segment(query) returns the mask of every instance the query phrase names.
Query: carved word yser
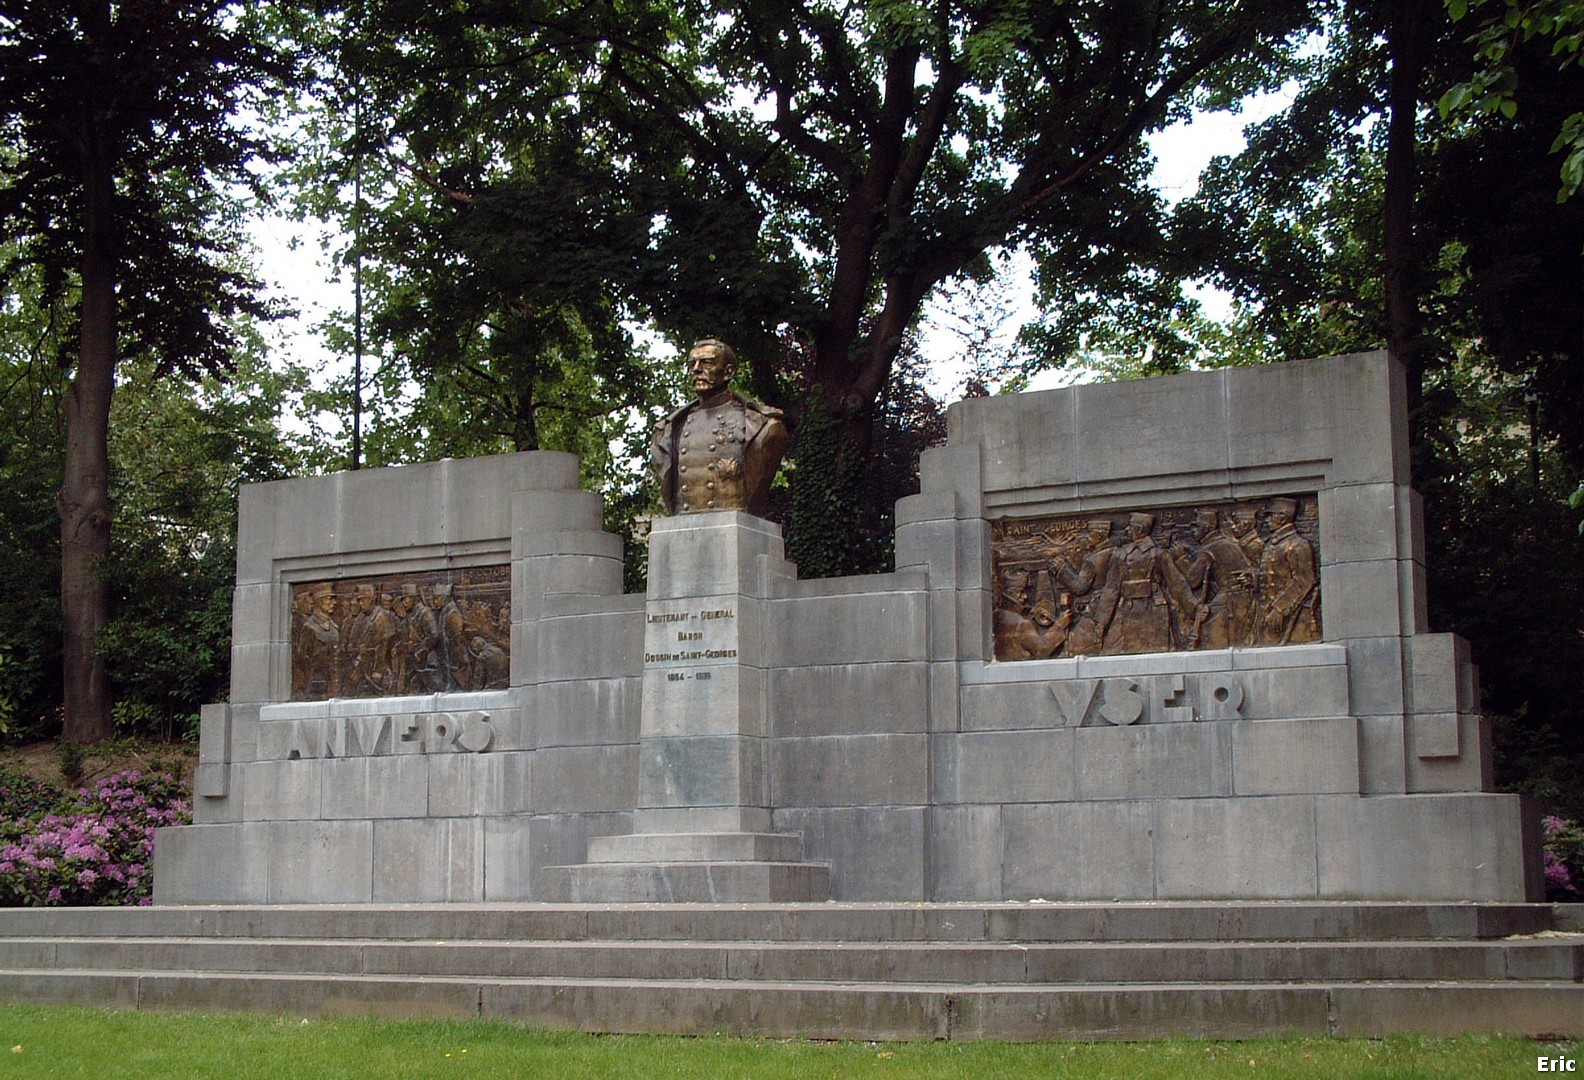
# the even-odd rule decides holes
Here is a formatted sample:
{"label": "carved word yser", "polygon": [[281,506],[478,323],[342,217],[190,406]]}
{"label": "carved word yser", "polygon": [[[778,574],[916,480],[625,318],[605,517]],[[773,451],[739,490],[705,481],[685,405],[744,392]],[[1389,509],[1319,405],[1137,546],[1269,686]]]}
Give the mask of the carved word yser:
{"label": "carved word yser", "polygon": [[1048,684],[1064,726],[1129,725],[1142,721],[1152,723],[1239,719],[1244,701],[1244,687],[1237,677],[1226,672],[1194,676],[1174,675],[1059,680]]}

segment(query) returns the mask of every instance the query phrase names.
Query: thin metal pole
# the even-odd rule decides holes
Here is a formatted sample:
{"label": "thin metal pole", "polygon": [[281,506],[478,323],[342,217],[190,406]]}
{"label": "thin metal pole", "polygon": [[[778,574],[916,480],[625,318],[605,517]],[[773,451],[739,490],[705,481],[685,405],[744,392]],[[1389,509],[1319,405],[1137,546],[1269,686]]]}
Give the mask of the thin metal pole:
{"label": "thin metal pole", "polygon": [[352,427],[351,470],[361,469],[362,450],[361,441],[361,399],[364,344],[363,330],[362,259],[361,235],[362,225],[361,166],[363,150],[361,140],[361,83],[359,79],[354,91],[354,201],[353,214],[354,236],[354,369],[352,389]]}

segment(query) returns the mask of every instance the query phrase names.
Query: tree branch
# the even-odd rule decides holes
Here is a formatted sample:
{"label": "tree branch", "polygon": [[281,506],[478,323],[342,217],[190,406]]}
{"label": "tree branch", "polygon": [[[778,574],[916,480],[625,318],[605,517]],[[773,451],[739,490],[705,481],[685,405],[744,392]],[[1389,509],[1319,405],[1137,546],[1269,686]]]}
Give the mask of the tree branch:
{"label": "tree branch", "polygon": [[421,167],[400,158],[389,150],[381,152],[387,161],[399,170],[408,173],[435,192],[464,205],[472,204],[476,198],[473,194],[456,190],[447,186]]}
{"label": "tree branch", "polygon": [[800,117],[792,112],[790,103],[791,91],[782,83],[778,83],[774,89],[776,100],[776,117],[772,126],[787,142],[795,150],[818,162],[841,181],[850,181],[856,171],[853,163],[848,160],[830,143],[817,137],[803,127]]}
{"label": "tree branch", "polygon": [[[1041,183],[1046,173],[1046,165],[1028,167],[1017,176],[1007,193],[1013,199],[1015,217],[1020,218],[1081,180],[1088,172],[1111,156],[1120,145],[1142,133],[1149,119],[1159,108],[1163,101],[1169,101],[1215,64],[1232,53],[1246,34],[1239,27],[1213,43],[1162,81],[1154,93],[1147,94],[1133,105],[1122,122],[1114,126],[1110,134],[1065,172]],[[1029,157],[1033,160],[1043,159],[1048,164],[1058,150],[1047,136]],[[1039,184],[1031,193],[1027,190]]]}
{"label": "tree branch", "polygon": [[855,171],[852,163],[842,156],[833,145],[815,135],[803,126],[802,117],[793,112],[791,102],[793,92],[788,77],[777,62],[776,47],[756,27],[748,26],[748,33],[759,49],[759,57],[775,97],[776,114],[772,127],[794,150],[819,163],[840,180],[849,181]]}
{"label": "tree branch", "polygon": [[813,12],[803,0],[798,0],[796,5],[801,21],[813,31],[831,65],[838,99],[843,103],[847,119],[867,133],[873,134],[875,121],[859,87],[857,73],[845,49],[847,41],[839,25],[833,26],[831,20]]}
{"label": "tree branch", "polygon": [[900,165],[887,202],[887,217],[894,222],[904,218],[908,212],[928,164],[935,152],[959,90],[966,78],[966,69],[952,59],[942,60],[939,77],[919,115],[916,133]]}
{"label": "tree branch", "polygon": [[908,115],[912,106],[915,70],[920,52],[916,46],[907,46],[892,54],[887,63],[885,97],[871,143],[869,165],[863,178],[850,194],[838,228],[836,262],[831,284],[828,321],[818,334],[816,379],[824,377],[826,370],[843,363],[855,339],[873,275],[872,257],[879,237],[880,214],[899,170]]}
{"label": "tree branch", "polygon": [[610,66],[615,79],[631,93],[656,109],[661,120],[678,133],[692,146],[700,158],[718,167],[739,193],[747,190],[747,179],[740,161],[728,149],[727,140],[715,120],[714,112],[685,79],[682,84],[694,110],[703,117],[708,133],[699,131],[685,119],[684,111],[662,100],[654,88],[627,71],[624,65],[614,59]]}

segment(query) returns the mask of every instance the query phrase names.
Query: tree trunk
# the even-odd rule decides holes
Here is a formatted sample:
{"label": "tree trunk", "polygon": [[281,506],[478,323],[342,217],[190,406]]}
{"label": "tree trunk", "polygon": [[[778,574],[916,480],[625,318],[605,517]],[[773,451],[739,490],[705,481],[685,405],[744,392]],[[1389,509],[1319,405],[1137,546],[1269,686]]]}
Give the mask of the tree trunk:
{"label": "tree trunk", "polygon": [[513,451],[518,452],[533,451],[541,449],[537,425],[537,405],[531,383],[521,391],[514,399],[508,398],[513,422]]}
{"label": "tree trunk", "polygon": [[[65,396],[66,446],[63,487],[58,501],[62,524],[62,613],[64,628],[64,740],[81,743],[98,742],[113,735],[110,692],[105,662],[97,650],[97,637],[109,617],[109,592],[102,576],[102,564],[109,551],[111,515],[108,487],[108,430],[116,354],[116,269],[113,161],[102,134],[90,129],[85,135],[83,166],[85,195],[80,354],[75,374]],[[94,127],[91,116],[84,126]]]}

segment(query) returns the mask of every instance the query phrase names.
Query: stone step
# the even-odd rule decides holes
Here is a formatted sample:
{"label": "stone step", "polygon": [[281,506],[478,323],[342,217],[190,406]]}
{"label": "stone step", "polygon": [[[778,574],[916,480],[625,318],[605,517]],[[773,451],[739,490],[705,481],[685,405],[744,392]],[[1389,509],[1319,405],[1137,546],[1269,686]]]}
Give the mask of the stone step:
{"label": "stone step", "polygon": [[0,988],[10,1001],[91,1004],[103,1007],[262,1011],[301,1015],[333,1014],[488,1016],[545,1026],[600,1032],[660,1032],[835,1039],[1147,1039],[1167,1037],[1244,1038],[1287,1035],[1376,1036],[1399,1031],[1438,1035],[1499,1032],[1540,1037],[1584,1034],[1584,984],[1572,982],[1379,982],[1364,984],[1095,984],[1079,986],[675,980],[546,979],[127,970],[118,972],[60,969],[48,971],[0,970]]}
{"label": "stone step", "polygon": [[805,902],[825,900],[830,896],[830,870],[827,864],[765,861],[713,861],[645,862],[606,862],[547,867],[542,871],[546,894],[551,900],[575,903],[591,901],[624,903]]}
{"label": "stone step", "polygon": [[[158,1008],[265,1010],[299,1015],[329,1013],[484,1015],[591,1031],[657,1031],[835,1038],[1149,1038],[1176,1035],[1234,1038],[1291,1033],[1377,1035],[1397,1031],[1584,1035],[1584,938],[1577,909],[1497,904],[715,904],[429,905],[0,910],[0,999]],[[713,873],[715,864],[677,864],[696,873]]]}
{"label": "stone step", "polygon": [[644,833],[593,837],[588,841],[588,863],[691,862],[797,862],[801,859],[802,835],[746,832],[723,832],[719,833]]}
{"label": "stone step", "polygon": [[1107,942],[1487,940],[1569,927],[1584,931],[1584,906],[1535,904],[1295,902],[1049,903],[925,903],[903,904],[830,902],[807,904],[572,904],[248,905],[105,908],[0,909],[0,937],[243,937],[399,940],[575,940],[847,942]]}
{"label": "stone step", "polygon": [[1575,983],[1584,978],[1584,934],[1489,942],[1382,942],[972,943],[950,942],[852,943],[766,943],[437,941],[425,942],[236,938],[0,938],[0,968],[15,970],[102,970],[256,972],[316,974],[635,979],[713,979],[784,982],[877,982],[991,984],[1115,984],[1534,980]]}

